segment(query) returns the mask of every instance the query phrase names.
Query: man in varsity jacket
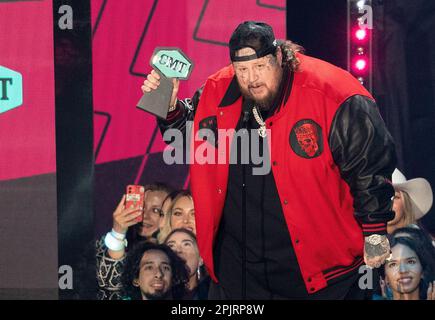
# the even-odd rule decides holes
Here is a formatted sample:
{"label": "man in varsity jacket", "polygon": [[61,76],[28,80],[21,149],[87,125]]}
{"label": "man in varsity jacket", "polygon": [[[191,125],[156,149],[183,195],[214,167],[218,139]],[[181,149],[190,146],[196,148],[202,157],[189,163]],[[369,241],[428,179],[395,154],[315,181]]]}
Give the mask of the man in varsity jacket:
{"label": "man in varsity jacket", "polygon": [[[362,264],[372,268],[379,268],[391,253],[386,235],[386,223],[393,218],[392,206],[393,188],[390,181],[396,162],[394,144],[371,94],[349,73],[326,62],[304,55],[301,47],[289,41],[276,41],[271,26],[260,22],[248,21],[240,24],[232,34],[229,44],[231,63],[208,78],[204,86],[196,92],[192,99],[177,100],[179,82],[174,80],[174,88],[167,119],[159,119],[159,125],[163,133],[168,129],[193,130],[190,155],[194,158],[205,149],[218,161],[194,161],[190,164],[191,186],[195,207],[198,244],[202,258],[213,281],[209,295],[210,299],[364,299],[369,293],[359,286]],[[252,141],[259,141],[260,154],[266,155],[270,170],[257,175],[254,170],[260,167],[242,138],[244,134]],[[158,74],[153,70],[141,86],[144,94],[156,89],[160,83]],[[206,129],[214,136],[198,134],[201,129]],[[193,128],[188,124],[193,120]]]}

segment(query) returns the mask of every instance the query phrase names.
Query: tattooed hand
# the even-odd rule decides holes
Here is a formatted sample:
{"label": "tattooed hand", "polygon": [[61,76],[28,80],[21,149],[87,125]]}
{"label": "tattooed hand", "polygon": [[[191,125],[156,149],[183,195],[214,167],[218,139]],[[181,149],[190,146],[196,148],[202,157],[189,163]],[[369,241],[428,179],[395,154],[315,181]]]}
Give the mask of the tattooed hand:
{"label": "tattooed hand", "polygon": [[390,245],[386,235],[379,235],[375,234],[365,238],[364,251],[364,260],[367,266],[371,268],[379,268],[389,257],[391,253],[390,249]]}

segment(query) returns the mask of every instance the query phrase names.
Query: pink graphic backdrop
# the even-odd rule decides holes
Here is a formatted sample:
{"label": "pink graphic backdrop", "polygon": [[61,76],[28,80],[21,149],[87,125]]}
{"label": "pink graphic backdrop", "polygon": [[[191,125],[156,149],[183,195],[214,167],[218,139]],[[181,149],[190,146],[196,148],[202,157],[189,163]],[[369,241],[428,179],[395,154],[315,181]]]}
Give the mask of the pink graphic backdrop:
{"label": "pink graphic backdrop", "polygon": [[23,77],[23,105],[4,113],[0,114],[0,180],[6,180],[48,173],[56,172],[55,142],[54,76],[52,10],[52,1],[45,1],[0,3],[0,65],[21,73]]}
{"label": "pink graphic backdrop", "polygon": [[[164,146],[159,132],[153,140],[156,123],[155,118],[134,107],[141,96],[139,89],[145,75],[151,70],[148,64],[151,53],[156,46],[178,46],[196,63],[190,80],[182,83],[179,97],[191,96],[210,74],[228,63],[228,50],[225,44],[236,25],[244,20],[253,19],[266,21],[273,26],[278,38],[285,38],[285,1],[225,0],[196,0],[182,1],[160,0],[134,0],[126,1],[104,0],[92,0],[92,21],[95,34],[93,41],[93,54],[95,150],[100,147],[96,160],[97,164],[135,157],[162,151]],[[0,115],[0,156],[2,160],[0,168],[0,180],[12,179],[47,173],[56,172],[55,146],[54,82],[52,4],[48,1],[1,3],[0,8],[0,65],[20,72],[23,76],[24,102],[22,106]]]}
{"label": "pink graphic backdrop", "polygon": [[96,111],[94,119],[95,149],[98,153],[96,159],[97,164],[140,156],[144,156],[144,164],[147,156],[146,151],[150,153],[161,152],[165,146],[159,133],[152,139],[156,124],[154,117],[135,107],[141,96],[140,86],[150,69],[149,64],[150,57],[156,46],[173,46],[181,48],[195,64],[191,79],[182,82],[179,97],[190,97],[205,81],[208,76],[229,63],[229,56],[226,44],[232,32],[239,23],[246,20],[261,20],[267,22],[273,26],[277,38],[285,39],[285,1],[225,0],[194,0],[184,1],[162,0],[132,0],[128,1],[102,0],[92,0],[92,22],[94,31],[93,50],[94,112]]}

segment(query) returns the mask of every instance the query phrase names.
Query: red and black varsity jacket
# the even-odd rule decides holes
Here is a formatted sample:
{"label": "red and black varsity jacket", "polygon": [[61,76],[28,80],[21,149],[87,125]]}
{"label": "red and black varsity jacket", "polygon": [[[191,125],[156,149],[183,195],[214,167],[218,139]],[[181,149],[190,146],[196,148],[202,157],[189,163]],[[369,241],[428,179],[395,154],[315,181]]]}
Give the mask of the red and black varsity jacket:
{"label": "red and black varsity jacket", "polygon": [[[283,211],[302,275],[309,293],[314,293],[363,264],[364,235],[386,234],[386,223],[394,217],[391,207],[394,190],[389,181],[396,164],[394,144],[379,113],[373,98],[357,80],[347,72],[326,62],[297,53],[301,67],[295,72],[290,96],[284,106],[275,114],[266,120],[266,125],[271,133],[269,139],[272,169]],[[229,166],[230,141],[217,140],[212,150],[214,158],[227,157],[225,163],[212,163],[200,164],[194,161],[190,166],[191,186],[195,206],[197,237],[200,253],[213,280],[217,281],[213,266],[213,245],[219,226],[226,194]],[[213,124],[213,130],[225,129],[230,130],[235,128],[242,112],[242,100],[232,66],[227,66],[208,78],[204,87],[196,93],[192,100],[180,101],[177,110],[171,113],[166,121],[159,120],[161,131],[170,128],[186,129],[185,121],[193,119],[193,138],[197,133],[204,120]],[[205,141],[196,138],[191,145],[191,156],[203,149]]]}

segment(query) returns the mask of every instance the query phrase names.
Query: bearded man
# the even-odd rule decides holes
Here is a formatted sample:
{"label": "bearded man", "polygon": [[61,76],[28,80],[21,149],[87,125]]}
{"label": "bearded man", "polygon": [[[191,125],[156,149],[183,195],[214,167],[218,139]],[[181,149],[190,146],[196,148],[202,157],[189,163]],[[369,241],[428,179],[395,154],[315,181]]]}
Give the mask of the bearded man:
{"label": "bearded man", "polygon": [[[192,99],[177,100],[179,82],[174,80],[174,88],[167,119],[158,121],[162,132],[170,128],[185,131],[187,121],[193,121],[193,134],[195,138],[200,129],[206,128],[216,133],[216,141],[193,141],[191,155],[205,143],[210,143],[217,158],[238,160],[213,163],[193,162],[190,166],[191,186],[195,207],[198,244],[202,258],[213,281],[208,298],[215,299],[364,299],[369,293],[358,286],[360,267],[365,263],[370,267],[379,268],[391,252],[385,235],[387,222],[395,216],[391,210],[394,190],[390,182],[396,163],[394,144],[370,93],[349,73],[326,62],[304,55],[301,47],[289,41],[277,41],[270,26],[262,22],[246,21],[235,29],[229,42],[231,64],[210,76],[203,87],[196,92]],[[271,169],[265,174],[258,175],[253,173],[258,164],[243,141],[230,134],[231,150],[219,148],[228,136],[217,134],[218,130],[235,131],[238,137],[245,135],[259,140],[263,154],[267,154]],[[160,76],[153,70],[141,86],[144,94],[158,88]]]}

